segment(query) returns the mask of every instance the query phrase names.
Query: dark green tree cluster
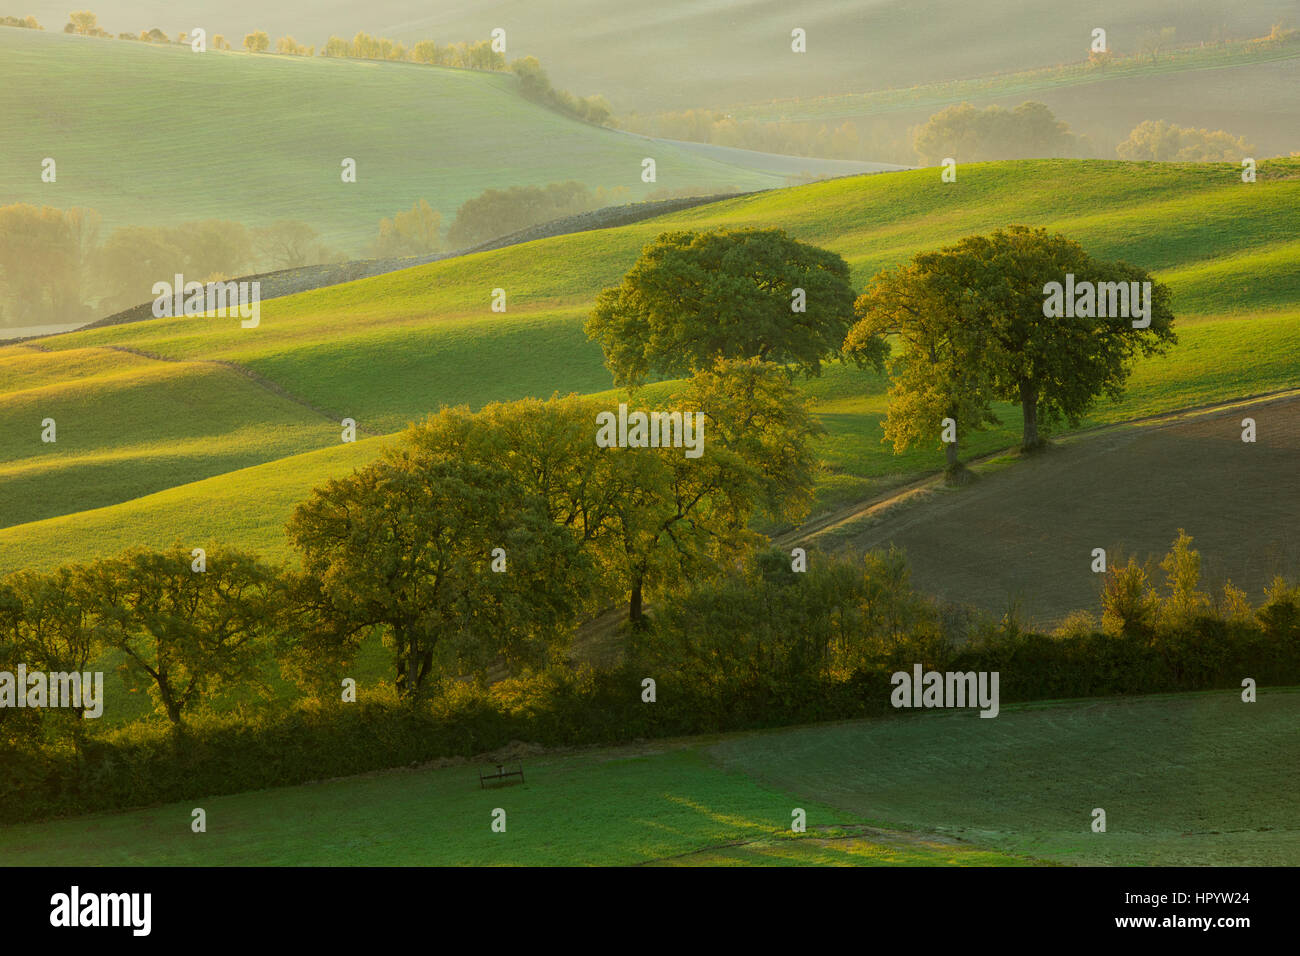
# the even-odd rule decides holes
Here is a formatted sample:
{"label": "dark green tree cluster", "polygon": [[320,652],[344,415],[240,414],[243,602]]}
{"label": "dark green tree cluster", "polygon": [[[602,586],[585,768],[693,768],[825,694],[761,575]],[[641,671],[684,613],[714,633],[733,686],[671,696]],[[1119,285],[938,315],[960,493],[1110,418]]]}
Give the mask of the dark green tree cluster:
{"label": "dark green tree cluster", "polygon": [[620,285],[600,292],[586,327],[589,337],[599,341],[616,385],[639,386],[651,376],[678,376],[704,368],[714,361],[750,358],[817,376],[825,359],[838,353],[853,318],[853,296],[847,263],[836,254],[793,239],[778,228],[665,233],[645,248]]}
{"label": "dark green tree cluster", "polygon": [[[1033,452],[1044,444],[1039,424],[1063,421],[1075,426],[1102,395],[1118,400],[1136,357],[1162,353],[1175,341],[1169,289],[1136,266],[1093,258],[1077,243],[1042,229],[1012,226],[988,236],[973,236],[874,276],[854,306],[859,318],[845,339],[846,356],[880,369],[883,357],[897,344],[898,350],[890,364],[893,380],[885,434],[897,449],[941,436],[944,418],[953,419],[959,436],[997,422],[994,402],[1018,403],[1023,414],[1023,449]],[[1089,307],[1068,318],[1047,315],[1048,288],[1065,283],[1069,275],[1074,287],[1150,286],[1149,315],[1139,321],[1117,309]],[[948,442],[949,468],[957,466],[956,442]]]}
{"label": "dark green tree cluster", "polygon": [[179,727],[187,713],[225,688],[255,685],[263,665],[273,658],[282,622],[281,589],[277,572],[252,554],[218,547],[199,556],[178,544],[167,551],[130,550],[117,557],[63,567],[48,573],[21,571],[0,581],[0,665],[24,663],[29,671],[84,672],[103,654],[113,652],[130,687],[147,690],[158,711]]}

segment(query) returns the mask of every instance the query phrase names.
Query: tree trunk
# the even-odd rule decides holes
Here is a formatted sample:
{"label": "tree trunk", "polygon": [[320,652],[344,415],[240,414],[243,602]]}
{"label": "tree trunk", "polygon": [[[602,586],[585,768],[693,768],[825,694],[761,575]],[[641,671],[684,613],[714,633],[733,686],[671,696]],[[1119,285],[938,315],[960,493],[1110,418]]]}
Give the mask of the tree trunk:
{"label": "tree trunk", "polygon": [[182,718],[181,709],[178,703],[172,697],[170,693],[162,693],[162,698],[170,720],[175,725],[179,727],[182,722]]}
{"label": "tree trunk", "polygon": [[640,627],[643,622],[643,607],[642,578],[638,575],[634,582],[631,592],[629,611],[629,621],[635,627]]}
{"label": "tree trunk", "polygon": [[1023,418],[1023,430],[1022,451],[1031,452],[1039,450],[1044,443],[1038,433],[1037,408],[1037,391],[1027,383],[1021,383],[1020,390]]}
{"label": "tree trunk", "polygon": [[958,453],[958,446],[956,442],[945,443],[946,467],[948,472],[953,472],[957,469],[959,464]]}
{"label": "tree trunk", "polygon": [[416,673],[414,691],[418,693],[429,673],[432,667],[432,649],[424,652],[420,655],[418,671]]}

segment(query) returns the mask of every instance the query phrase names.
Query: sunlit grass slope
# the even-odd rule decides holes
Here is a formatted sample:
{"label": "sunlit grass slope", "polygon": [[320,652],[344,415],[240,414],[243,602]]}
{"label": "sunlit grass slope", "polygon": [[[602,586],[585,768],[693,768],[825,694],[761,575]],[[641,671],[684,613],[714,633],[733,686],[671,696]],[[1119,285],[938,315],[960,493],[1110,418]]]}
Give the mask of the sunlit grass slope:
{"label": "sunlit grass slope", "polygon": [[207,363],[150,361],[135,355],[94,349],[48,354],[28,349],[0,350],[0,381],[7,387],[0,401],[0,432],[7,437],[0,447],[0,526],[100,507],[339,440],[339,429],[301,405],[268,391],[233,369]]}
{"label": "sunlit grass slope", "polygon": [[[1146,265],[1173,287],[1181,343],[1167,356],[1139,363],[1123,402],[1098,406],[1094,421],[1116,420],[1300,384],[1300,262],[1300,161],[1263,164],[1261,182],[1243,185],[1234,167],[1035,160],[963,167],[956,184],[943,184],[932,170],[854,178],[729,200],[628,227],[553,238],[265,302],[260,328],[246,330],[230,319],[160,319],[43,339],[44,353],[13,346],[0,349],[0,416],[13,427],[0,459],[17,477],[39,475],[46,503],[25,494],[6,496],[6,520],[25,525],[0,531],[0,568],[57,561],[69,553],[58,542],[77,541],[77,555],[126,543],[169,543],[180,533],[226,537],[281,554],[281,527],[293,502],[346,462],[354,464],[375,447],[366,443],[285,459],[339,442],[339,417],[352,417],[372,433],[391,433],[439,406],[609,389],[611,378],[580,328],[597,290],[618,280],[647,242],[666,229],[774,225],[845,255],[859,289],[876,270],[904,261],[916,252],[1012,222],[1042,224],[1077,238],[1094,253]],[[882,376],[836,367],[809,384],[829,432],[821,447],[830,466],[822,501],[844,500],[938,465],[933,448],[896,456],[879,439],[887,384]],[[1005,408],[1002,428],[974,438],[968,452],[992,451],[1015,441],[1017,412]],[[39,422],[57,405],[68,445],[39,446]],[[90,465],[73,454],[93,452],[99,498],[68,491]],[[225,367],[194,363],[229,362],[322,412],[317,415]],[[242,502],[236,510],[194,506],[206,496]],[[489,311],[494,288],[506,289],[507,313]],[[173,361],[156,363],[105,347],[130,348]],[[68,511],[110,505],[114,486],[123,489],[114,507],[69,516]],[[218,380],[252,391],[238,401]],[[150,389],[187,393],[185,406]],[[98,402],[74,397],[79,391],[115,396]],[[120,423],[133,395],[140,414]],[[101,436],[77,448],[76,435]],[[199,442],[220,453],[208,459]]]}

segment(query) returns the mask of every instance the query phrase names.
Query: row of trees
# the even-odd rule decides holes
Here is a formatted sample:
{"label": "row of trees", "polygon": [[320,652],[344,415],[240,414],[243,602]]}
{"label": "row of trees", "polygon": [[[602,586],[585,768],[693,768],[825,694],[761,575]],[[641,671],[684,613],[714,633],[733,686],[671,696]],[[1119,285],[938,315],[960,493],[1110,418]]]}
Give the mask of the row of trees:
{"label": "row of trees", "polygon": [[463,249],[543,223],[605,207],[619,202],[628,192],[626,187],[590,189],[576,180],[539,186],[511,187],[505,190],[489,189],[462,204],[443,238],[442,215],[424,199],[417,200],[411,208],[381,219],[377,237],[366,250],[369,255],[382,258],[425,255],[439,252],[444,248]]}
{"label": "row of trees", "polygon": [[[1270,631],[1294,630],[1300,623],[1297,607],[1300,589],[1278,576],[1268,589],[1266,605],[1255,610],[1245,592],[1226,580],[1218,594],[1202,589],[1200,553],[1192,548],[1193,538],[1180,528],[1171,549],[1156,567],[1151,561],[1140,563],[1132,556],[1125,564],[1114,567],[1101,579],[1101,621],[1086,611],[1076,611],[1061,624],[1061,634],[1077,634],[1099,630],[1110,635],[1134,637],[1153,643],[1192,631],[1198,622],[1207,619],[1226,622],[1251,622],[1257,615]],[[1164,591],[1156,583],[1163,573]]]}
{"label": "row of trees", "polygon": [[[509,533],[542,546],[516,582],[475,560],[465,566],[420,559],[418,549],[367,575],[337,572],[338,545],[315,554],[321,580],[279,571],[238,550],[212,550],[205,571],[196,571],[194,554],[179,546],[165,552],[140,551],[48,573],[20,572],[0,581],[0,671],[86,672],[118,659],[126,688],[149,692],[157,710],[177,730],[225,690],[276,696],[268,685],[275,668],[305,689],[338,700],[340,677],[353,671],[347,642],[359,631],[381,629],[396,666],[396,689],[409,705],[438,693],[447,701],[469,686],[443,679],[470,664],[479,670],[494,655],[565,643],[564,621],[595,596],[564,591],[594,572],[582,559],[580,538],[546,515],[506,473],[442,467],[407,488],[444,518],[425,527],[451,529],[471,511],[493,512],[451,496],[491,500],[500,520],[468,525],[480,546]],[[1023,641],[1038,639],[1040,646],[1021,660],[1038,660],[1054,644],[1125,657],[1149,648],[1177,675],[1219,670],[1238,642],[1276,641],[1280,651],[1300,633],[1300,586],[1278,577],[1257,607],[1228,580],[1217,593],[1204,588],[1192,539],[1183,530],[1160,563],[1116,565],[1099,580],[1101,614],[1075,611],[1046,639],[1027,631],[1012,610],[1000,619],[926,596],[913,588],[905,558],[896,550],[856,556],[810,553],[804,573],[792,571],[789,553],[775,548],[749,550],[709,573],[679,578],[662,596],[653,628],[634,630],[628,649],[631,675],[651,673],[702,708],[682,731],[696,730],[721,715],[708,712],[710,701],[729,713],[736,705],[761,706],[764,688],[779,700],[798,687],[807,691],[860,683],[863,675],[887,673],[904,661],[941,662],[965,652],[1012,656]],[[87,729],[79,709],[0,708],[0,746],[85,742]],[[507,696],[573,685],[564,667],[502,682]],[[1052,683],[1052,676],[1022,667],[1009,679],[1026,687]],[[507,478],[500,489],[461,480]],[[533,630],[509,636],[500,629],[522,622]],[[1083,687],[1106,682],[1104,662]],[[305,506],[297,520],[310,523],[321,515]]]}
{"label": "row of trees", "polygon": [[575,396],[492,405],[475,415],[465,408],[445,409],[412,429],[376,461],[317,489],[294,512],[287,531],[301,558],[301,572],[274,567],[234,549],[138,551],[49,573],[19,572],[0,583],[0,671],[24,661],[29,670],[81,671],[108,649],[117,652],[131,683],[148,688],[160,713],[179,726],[190,709],[225,688],[261,686],[277,658],[285,676],[313,689],[335,688],[367,635],[380,634],[392,657],[397,691],[410,700],[422,697],[435,677],[544,663],[571,636],[577,623],[622,595],[632,623],[642,624],[644,596],[668,593],[682,580],[705,577],[746,553],[759,538],[748,528],[756,513],[795,521],[811,501],[813,459],[806,442],[815,431],[802,398],[784,373],[756,361],[721,362],[691,378],[673,404],[706,414],[708,455],[692,461],[678,448],[600,448],[592,439],[597,403]]}
{"label": "row of trees", "polygon": [[566,91],[554,88],[538,60],[533,55],[514,60],[509,68],[519,79],[521,94],[526,98],[591,123],[615,126],[612,108],[602,95],[579,97]]}
{"label": "row of trees", "polygon": [[628,192],[627,187],[597,187],[594,191],[576,180],[537,186],[510,187],[504,190],[490,189],[462,204],[448,230],[447,241],[452,248],[462,249],[539,224],[605,207],[622,201]]}
{"label": "row of trees", "polygon": [[[426,40],[411,45],[359,31],[351,40],[331,35],[319,52],[324,57],[407,62],[437,66],[498,72],[512,72],[519,78],[521,94],[534,101],[598,125],[615,125],[612,108],[602,96],[579,97],[567,91],[554,88],[537,58],[530,55],[507,63],[506,56],[488,40],[442,44]],[[71,13],[64,33],[111,38],[112,34],[99,25],[96,14],[88,10]],[[290,35],[275,40],[274,51],[279,55],[316,56],[316,46],[300,44]],[[264,31],[254,30],[245,35],[241,44],[246,52],[256,54],[270,53],[272,47],[271,36]],[[159,43],[173,42],[157,28],[139,34],[121,33],[117,38]],[[22,20],[6,17],[0,24],[42,29],[33,17]],[[231,50],[231,45],[222,34],[213,36],[212,45],[217,50]],[[175,42],[183,44],[189,42],[188,34],[180,33]]]}
{"label": "row of trees", "polygon": [[909,165],[917,160],[904,128],[882,116],[867,120],[846,120],[837,125],[799,121],[765,121],[736,118],[723,110],[689,109],[645,114],[632,113],[619,116],[616,125],[620,128],[658,138],[681,140],[795,156],[888,162]]}
{"label": "row of trees", "polygon": [[[219,548],[207,554],[205,571],[195,571],[198,559],[187,549],[178,546],[164,553],[139,550],[87,564],[66,566],[50,573],[20,571],[0,581],[0,669],[12,673],[21,661],[29,671],[85,672],[107,651],[117,652],[128,687],[148,689],[160,713],[179,725],[187,712],[222,688],[261,679],[261,665],[273,655],[283,636],[285,587],[274,570],[249,553]],[[0,710],[0,720],[81,718],[80,710],[52,711]]]}
{"label": "row of trees", "polygon": [[207,220],[175,226],[125,226],[102,237],[101,218],[94,210],[15,204],[0,207],[0,325],[34,325],[85,321],[150,300],[154,283],[180,273],[197,281],[234,277],[262,267],[287,268],[340,260],[343,254],[324,245],[315,230],[303,222],[283,221],[254,229],[231,221]]}
{"label": "row of trees", "polygon": [[[1091,150],[1081,137],[1076,136],[1041,103],[1027,102],[1010,111],[996,105],[980,110],[968,103],[947,107],[914,131],[913,146],[922,164],[935,165],[950,157],[965,161],[987,161],[1005,159],[1079,156],[1089,154]],[[1119,158],[1129,160],[1197,162],[1236,162],[1254,153],[1254,147],[1242,138],[1223,131],[1180,127],[1162,120],[1141,122],[1117,148]]]}
{"label": "row of trees", "polygon": [[387,38],[371,36],[363,31],[357,33],[351,41],[331,35],[321,49],[321,55],[325,57],[414,62],[420,64],[504,72],[508,69],[505,55],[493,49],[491,41],[482,40],[471,43],[461,42],[440,45],[433,41],[420,41],[410,46]]}
{"label": "row of trees", "polygon": [[[332,35],[321,49],[321,56],[414,62],[425,64],[504,72],[508,69],[504,54],[493,50],[490,41],[462,42],[440,45],[432,41],[421,41],[410,46],[385,38],[371,36],[363,31],[357,33],[351,41]],[[100,25],[96,14],[91,11],[77,11],[70,14],[64,33],[110,38],[114,35]],[[189,35],[180,32],[174,42],[162,31],[155,28],[138,34],[119,33],[117,38],[159,43],[189,43]],[[268,53],[272,47],[271,38],[265,31],[254,30],[245,35],[241,46],[249,53]],[[315,47],[299,44],[291,35],[276,39],[275,52],[286,55],[315,56]],[[0,17],[0,25],[43,29],[32,16],[24,19]],[[213,36],[212,44],[215,49],[230,50],[231,45],[222,34]]]}
{"label": "row of trees", "polygon": [[[504,53],[494,48],[492,41],[460,42],[441,45],[433,41],[421,41],[409,46],[401,42],[368,34],[362,31],[349,40],[332,35],[322,47],[320,55],[325,57],[407,62],[437,66],[512,73],[518,77],[520,93],[530,100],[598,125],[615,125],[612,108],[602,96],[579,97],[567,91],[554,88],[537,58],[530,55],[508,63]],[[298,44],[292,37],[281,37],[276,44],[276,54],[315,56],[315,47]],[[244,48],[251,53],[267,53],[270,49],[270,38],[264,31],[255,31],[244,38]]]}
{"label": "row of trees", "polygon": [[[105,38],[112,38],[113,34],[102,27],[99,23],[96,14],[90,11],[76,11],[69,14],[69,21],[65,26],[63,32],[67,34]],[[117,39],[165,44],[172,43],[184,44],[188,42],[187,35],[181,32],[174,41],[158,27],[136,33],[123,32],[117,34]],[[229,45],[219,35],[214,40],[214,46],[219,49],[229,49]],[[43,29],[29,16],[27,25]]]}
{"label": "row of trees", "polygon": [[[619,126],[651,136],[786,154],[815,157],[935,165],[950,157],[964,163],[1029,158],[1085,157],[1099,155],[1098,148],[1083,135],[1076,134],[1043,103],[1027,101],[1012,109],[994,105],[982,109],[966,102],[945,107],[902,138],[883,123],[868,131],[863,124],[847,120],[835,127],[801,122],[766,122],[736,119],[720,110],[694,110],[622,117]],[[1202,162],[1236,161],[1254,154],[1254,147],[1243,138],[1221,130],[1185,128],[1167,122],[1146,120],[1135,127],[1116,148],[1120,159]]]}
{"label": "row of trees", "polygon": [[[599,294],[586,328],[600,343],[616,384],[636,386],[653,376],[678,376],[718,359],[753,359],[817,375],[824,360],[842,357],[893,376],[885,436],[900,452],[914,442],[940,438],[947,418],[960,436],[997,422],[995,402],[1015,402],[1023,409],[1025,451],[1042,447],[1039,423],[1078,422],[1102,394],[1118,399],[1136,356],[1158,354],[1176,342],[1168,288],[1137,266],[1092,258],[1075,242],[1042,229],[1014,225],[987,236],[970,237],[873,276],[862,295],[854,297],[846,264],[838,255],[799,242],[774,229],[668,233],[646,248],[620,285]],[[1077,284],[1150,283],[1149,322],[1135,328],[1130,314],[1100,312],[1063,320],[1044,315],[1046,285],[1063,282],[1069,273]],[[956,440],[946,443],[950,474],[960,475]]]}
{"label": "row of trees", "polygon": [[[634,636],[632,653],[645,673],[674,674],[675,687],[720,688],[718,704],[727,708],[729,697],[746,698],[740,688],[769,687],[775,692],[817,681],[823,687],[849,682],[862,673],[893,670],[921,659],[933,666],[964,652],[1003,648],[1008,652],[1030,634],[1012,609],[1000,618],[936,600],[914,589],[905,557],[897,550],[860,555],[810,554],[807,572],[793,573],[788,553],[773,549],[757,552],[740,567],[713,578],[694,582],[668,600],[656,615],[654,629]],[[1047,644],[1154,649],[1182,673],[1194,671],[1205,658],[1227,659],[1222,633],[1233,628],[1238,639],[1254,633],[1291,644],[1300,633],[1300,586],[1279,577],[1272,582],[1258,607],[1228,580],[1216,594],[1201,581],[1200,556],[1182,529],[1164,559],[1113,567],[1099,581],[1100,615],[1081,609],[1063,621]],[[1051,683],[1050,669],[1037,654],[1022,654],[1015,672],[1002,675],[1011,684]]]}
{"label": "row of trees", "polygon": [[906,133],[887,122],[844,121],[837,126],[805,122],[740,120],[723,111],[703,109],[621,117],[621,127],[652,136],[792,155],[826,158],[934,165],[951,156],[966,162],[1021,158],[1091,156],[1094,148],[1082,137],[1076,135],[1042,103],[1028,101],[1012,110],[996,106],[980,110],[968,103],[946,107]]}
{"label": "row of trees", "polygon": [[1007,159],[1075,156],[1089,152],[1082,140],[1070,132],[1068,125],[1057,119],[1049,108],[1042,103],[1027,101],[1010,110],[994,105],[981,110],[968,103],[950,106],[935,114],[913,133],[913,146],[923,165],[936,165],[952,156],[965,162]]}

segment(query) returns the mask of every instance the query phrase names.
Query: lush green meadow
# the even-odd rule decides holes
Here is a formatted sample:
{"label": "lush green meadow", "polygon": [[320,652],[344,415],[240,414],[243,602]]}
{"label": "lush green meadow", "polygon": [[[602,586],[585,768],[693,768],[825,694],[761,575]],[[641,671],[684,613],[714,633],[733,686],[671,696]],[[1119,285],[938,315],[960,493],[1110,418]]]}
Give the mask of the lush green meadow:
{"label": "lush green meadow", "polygon": [[[103,350],[78,350],[67,358],[21,349],[0,350],[0,378],[19,379],[0,402],[0,428],[12,438],[0,446],[0,480],[6,492],[0,503],[0,523],[13,524],[133,499],[157,490],[160,481],[179,484],[337,442],[339,432],[303,406],[267,391],[238,372],[222,366],[196,362],[157,362]],[[47,418],[55,420],[55,443],[43,443],[41,423]],[[91,361],[110,359],[92,371]]]}
{"label": "lush green meadow", "polygon": [[[296,566],[285,523],[312,490],[373,460],[413,422],[440,408],[580,392],[613,406],[626,399],[583,327],[595,303],[665,231],[776,227],[845,258],[855,290],[920,253],[1018,222],[1065,234],[1100,259],[1125,259],[1170,286],[1178,342],[1164,355],[1137,360],[1120,399],[1103,401],[1036,455],[1020,457],[1021,408],[999,404],[997,424],[960,437],[973,481],[944,484],[941,444],[895,452],[883,437],[890,377],[840,363],[800,382],[818,422],[815,521],[796,528],[753,519],[782,545],[722,582],[645,579],[651,626],[635,631],[642,588],[603,615],[594,603],[540,672],[476,659],[478,686],[435,673],[411,712],[391,642],[402,621],[369,631],[342,671],[332,666],[297,587],[249,608],[258,627],[274,620],[275,652],[201,695],[174,727],[132,673],[107,603],[131,604],[110,574],[67,591],[94,626],[90,668],[104,672],[103,717],[72,743],[57,715],[3,734],[13,766],[0,777],[6,820],[45,820],[0,827],[0,865],[1294,865],[1300,858],[1300,689],[1295,684],[1295,594],[1267,582],[1296,573],[1294,478],[1300,465],[1300,158],[1261,158],[1294,148],[1299,40],[1249,48],[1216,41],[1266,34],[1294,0],[1265,0],[1230,15],[1173,0],[1098,0],[1084,17],[1043,0],[934,11],[907,0],[825,5],[784,18],[763,0],[703,5],[667,0],[651,10],[574,0],[566,16],[511,0],[454,0],[421,17],[389,0],[323,17],[236,1],[217,12],[180,0],[163,29],[292,34],[305,45],[361,30],[402,40],[477,40],[504,24],[511,58],[536,53],[558,87],[610,96],[616,113],[733,105],[736,120],[845,122],[885,143],[947,103],[1045,101],[1103,156],[1135,121],[1154,118],[1263,136],[1257,183],[1243,183],[1237,163],[1135,163],[1096,159],[960,163],[953,184],[930,167],[786,185],[845,172],[844,164],[657,140],[585,123],[522,98],[516,76],[403,63],[221,52],[67,35],[42,7],[45,32],[0,27],[0,201],[95,208],[105,228],[222,219],[250,226],[306,220],[329,246],[360,256],[381,220],[425,198],[444,216],[486,189],[578,180],[636,202],[661,189],[745,194],[626,225],[559,235],[262,301],[257,328],[212,315],[129,322],[0,346],[0,576],[144,548],[236,546]],[[893,712],[882,689],[899,660],[1003,672],[1001,714],[988,721],[971,709]],[[1095,557],[1155,559],[1186,529],[1198,552],[1176,552],[1210,595],[1144,591],[1100,623]],[[1135,54],[1165,27],[1164,56],[1086,68],[1089,31],[1101,22],[1116,53]],[[48,602],[19,605],[8,650],[35,650]],[[483,790],[478,771],[522,761],[527,784]],[[149,27],[121,0],[95,10],[112,31]],[[807,545],[809,590],[784,579],[786,550]],[[659,681],[653,707],[627,691],[645,672]],[[1261,680],[1258,703],[1241,701],[1237,673]],[[339,676],[355,677],[361,703],[339,703]],[[355,561],[367,589],[387,557]],[[407,541],[384,513],[375,540]],[[808,29],[808,54],[790,53],[792,27]],[[1241,441],[1242,416],[1258,419],[1259,442]],[[358,161],[357,183],[339,181],[344,156]],[[861,554],[899,546],[903,565]],[[40,181],[44,157],[58,160],[58,182]],[[617,562],[599,580],[623,597]],[[657,160],[658,182],[640,181],[644,156]],[[806,811],[807,833],[790,832],[794,809]],[[226,579],[180,572],[185,587]],[[1106,811],[1106,833],[1091,832],[1094,807]],[[652,398],[681,383],[650,382]],[[1150,559],[1147,585],[1165,585]]]}
{"label": "lush green meadow", "polygon": [[[1300,786],[1300,745],[1294,732],[1300,713],[1300,691],[1264,688],[1255,704],[1245,704],[1236,691],[1027,705],[1006,709],[994,720],[982,719],[972,712],[935,713],[891,721],[863,721],[740,737],[710,751],[726,770],[747,773],[766,785],[817,796],[843,814],[859,814],[871,821],[932,830],[1009,852],[1072,863],[1123,865],[1293,865],[1300,856],[1300,806],[1293,797]],[[1106,810],[1106,833],[1091,832],[1092,810]]]}
{"label": "lush green meadow", "polygon": [[[96,209],[107,227],[216,219],[256,226],[284,219],[307,221],[330,243],[353,253],[377,234],[379,221],[424,198],[450,222],[460,204],[489,188],[578,180],[592,187],[627,187],[626,202],[642,199],[657,188],[748,189],[778,186],[816,161],[794,161],[784,173],[713,160],[697,152],[585,124],[521,98],[513,75],[393,63],[221,52],[194,53],[188,46],[147,44],[0,27],[0,102],[4,103],[5,149],[0,152],[0,204],[19,202]],[[657,184],[641,182],[641,160],[648,155],[657,159]],[[41,182],[41,161],[47,156],[57,160],[57,183]],[[341,182],[343,158],[357,160],[356,183]]]}
{"label": "lush green meadow", "polygon": [[[596,291],[617,282],[644,245],[665,229],[775,225],[841,253],[851,264],[855,286],[921,250],[1015,221],[1042,224],[1080,239],[1091,252],[1148,266],[1174,289],[1180,343],[1166,356],[1139,362],[1122,403],[1098,405],[1091,422],[1114,421],[1285,388],[1300,382],[1300,284],[1295,281],[1300,255],[1300,160],[1264,164],[1260,182],[1245,186],[1232,167],[1045,160],[964,166],[957,184],[943,184],[928,170],[852,178],[727,200],[634,225],[547,239],[267,301],[257,330],[220,318],[157,319],[42,339],[40,347],[0,346],[0,420],[8,437],[0,451],[0,469],[20,494],[7,495],[0,516],[0,570],[55,564],[133,545],[219,537],[283,557],[282,524],[313,485],[374,456],[376,441],[339,445],[342,417],[356,418],[364,434],[392,433],[441,406],[610,389],[599,349],[581,330]],[[940,466],[939,451],[921,447],[898,457],[879,439],[887,385],[883,376],[835,365],[807,385],[825,425],[823,507],[854,500]],[[1019,413],[1008,407],[1001,427],[973,438],[968,453],[987,453],[1014,443]],[[47,416],[58,421],[58,445],[41,444],[39,423]],[[490,312],[492,289],[506,289],[507,313]]]}
{"label": "lush green meadow", "polygon": [[[525,785],[481,790],[477,764],[373,774],[316,784],[207,799],[129,813],[98,816],[0,829],[0,864],[13,865],[34,862],[83,865],[624,865],[676,857],[712,847],[780,837],[797,805],[806,809],[811,828],[859,821],[814,802],[796,803],[786,794],[758,784],[746,775],[718,770],[699,745],[669,744],[563,756],[524,757]],[[924,864],[1017,862],[1011,857],[955,845],[883,845],[874,862]],[[190,828],[192,807],[201,806],[207,813],[207,833],[194,835]],[[493,833],[490,826],[495,808],[506,810],[506,833]]]}
{"label": "lush green meadow", "polygon": [[[1051,861],[1090,864],[1289,864],[1300,851],[1300,812],[1293,798],[1299,779],[1294,726],[1300,711],[1300,691],[1263,688],[1258,704],[1243,704],[1235,691],[1009,706],[993,721],[970,712],[946,712],[600,750],[523,756],[526,784],[481,791],[476,772],[489,760],[373,774],[288,788],[195,800],[148,809],[0,829],[0,863],[7,865],[220,865],[685,864],[1006,865]],[[207,813],[207,833],[191,832],[191,810],[199,806]],[[794,808],[807,811],[807,834],[789,833]],[[1107,833],[1089,830],[1095,806],[1107,811]],[[495,808],[506,810],[506,833],[490,831]]]}

